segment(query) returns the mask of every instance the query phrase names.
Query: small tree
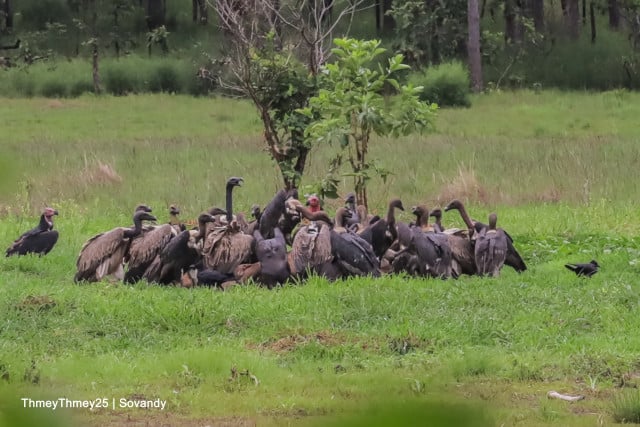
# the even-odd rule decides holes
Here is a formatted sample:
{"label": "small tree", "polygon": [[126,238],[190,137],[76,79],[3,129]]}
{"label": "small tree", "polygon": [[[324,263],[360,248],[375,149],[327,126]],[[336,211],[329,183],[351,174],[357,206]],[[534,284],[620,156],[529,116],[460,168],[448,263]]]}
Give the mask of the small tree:
{"label": "small tree", "polygon": [[[351,167],[351,172],[343,174],[353,177],[358,202],[368,207],[366,187],[374,172],[385,180],[390,172],[368,157],[369,146],[372,134],[395,137],[425,130],[431,126],[437,105],[425,103],[419,100],[418,95],[422,88],[409,85],[400,85],[393,75],[399,71],[409,68],[403,61],[403,55],[396,55],[390,58],[386,67],[379,66],[377,70],[369,68],[377,57],[385,51],[378,40],[362,41],[351,39],[334,39],[337,48],[331,50],[338,60],[334,63],[327,64],[321,73],[321,88],[318,95],[310,99],[310,107],[305,110],[308,115],[315,114],[321,117],[307,128],[307,134],[314,140],[320,142],[337,142],[341,148],[331,163],[331,169],[336,171],[346,150],[346,157]],[[387,100],[382,92],[389,87],[393,87],[398,94],[395,99]]]}

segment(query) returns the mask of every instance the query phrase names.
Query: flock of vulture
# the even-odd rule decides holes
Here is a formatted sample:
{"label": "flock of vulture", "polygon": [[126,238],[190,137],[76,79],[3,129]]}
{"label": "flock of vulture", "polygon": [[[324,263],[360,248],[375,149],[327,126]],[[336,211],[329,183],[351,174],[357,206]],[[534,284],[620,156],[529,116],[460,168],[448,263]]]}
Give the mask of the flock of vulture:
{"label": "flock of vulture", "polygon": [[[251,211],[253,219],[249,220],[241,213],[233,213],[233,188],[242,185],[243,179],[232,177],[226,183],[226,209],[215,207],[199,215],[196,226],[189,230],[178,218],[179,210],[172,205],[169,212],[170,221],[162,225],[144,224],[144,221],[157,221],[147,205],[139,205],[134,209],[133,227],[118,227],[92,237],[83,245],[76,263],[75,282],[97,282],[110,276],[130,284],[141,280],[161,284],[180,284],[186,287],[201,285],[225,288],[251,280],[270,288],[291,279],[298,281],[313,273],[334,280],[351,276],[379,276],[384,273],[403,273],[415,276],[442,278],[456,278],[461,275],[498,276],[504,264],[522,273],[527,268],[508,233],[497,226],[497,214],[490,213],[487,224],[472,220],[460,200],[453,200],[443,211],[457,210],[466,225],[467,229],[445,229],[442,225],[442,210],[429,211],[424,204],[411,208],[416,220],[409,224],[395,220],[395,209],[405,210],[400,199],[390,200],[385,217],[369,215],[364,206],[356,205],[356,196],[351,192],[332,218],[321,207],[318,197],[310,196],[304,204],[298,200],[297,190],[280,190],[263,210],[255,204]],[[53,229],[53,217],[59,213],[51,208],[46,208],[37,227],[21,235],[6,251],[7,256],[31,253],[46,255],[58,241],[58,232]],[[592,276],[598,269],[597,261],[587,264],[567,264],[568,268],[580,275]]]}

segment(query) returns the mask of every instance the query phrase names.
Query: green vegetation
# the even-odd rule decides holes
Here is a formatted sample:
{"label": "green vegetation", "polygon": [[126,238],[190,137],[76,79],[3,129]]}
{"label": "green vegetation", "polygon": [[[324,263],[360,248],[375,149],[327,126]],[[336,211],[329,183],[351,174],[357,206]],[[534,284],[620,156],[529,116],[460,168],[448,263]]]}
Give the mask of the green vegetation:
{"label": "green vegetation", "polygon": [[[58,417],[58,425],[119,425],[146,421],[189,426],[221,423],[331,425],[388,425],[389,421],[441,420],[439,425],[480,425],[583,426],[631,419],[637,412],[637,398],[625,389],[638,386],[639,308],[640,213],[637,208],[637,140],[638,94],[621,91],[594,94],[546,92],[493,93],[472,99],[472,108],[439,111],[434,135],[375,140],[371,153],[393,172],[385,186],[374,180],[368,189],[371,208],[379,213],[390,196],[400,195],[407,206],[421,202],[440,206],[456,196],[468,201],[470,213],[480,220],[495,210],[530,267],[523,275],[506,269],[499,279],[462,278],[456,281],[418,280],[395,277],[351,280],[332,284],[318,278],[272,291],[247,285],[224,293],[210,290],[106,283],[79,286],[72,283],[75,259],[83,242],[96,233],[131,222],[131,208],[142,201],[152,205],[160,221],[166,221],[169,202],[181,205],[185,220],[224,200],[224,181],[229,175],[243,175],[247,184],[236,192],[238,209],[246,211],[255,201],[264,205],[281,184],[279,172],[262,150],[261,123],[249,102],[158,94],[123,98],[83,96],[75,100],[3,99],[0,105],[0,124],[7,134],[0,147],[12,164],[19,186],[0,194],[0,240],[5,246],[36,222],[36,214],[45,203],[59,209],[56,225],[61,237],[55,249],[45,257],[1,258],[0,275],[0,425],[43,425],[42,417]],[[83,399],[131,397],[168,399],[168,411],[117,410],[32,413],[18,407],[22,397]],[[562,267],[565,262],[598,259],[603,269],[591,279],[580,279]],[[302,186],[323,177],[330,150],[315,148]],[[549,390],[587,396],[576,404],[546,399]],[[461,226],[458,215],[445,214],[446,225]],[[347,179],[338,187],[341,194],[351,189]]]}
{"label": "green vegetation", "polygon": [[470,103],[469,76],[465,65],[459,62],[451,62],[428,68],[421,72],[413,74],[408,79],[413,86],[422,86],[423,89],[420,94],[420,99],[424,101],[437,103],[439,107],[456,106],[470,107]]}

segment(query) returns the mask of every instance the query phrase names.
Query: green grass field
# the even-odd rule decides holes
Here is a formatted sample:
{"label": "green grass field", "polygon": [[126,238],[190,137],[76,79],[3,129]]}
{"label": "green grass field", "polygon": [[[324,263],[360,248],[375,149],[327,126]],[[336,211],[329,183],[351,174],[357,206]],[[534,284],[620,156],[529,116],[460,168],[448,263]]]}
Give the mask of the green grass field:
{"label": "green grass field", "polygon": [[[640,94],[618,91],[599,94],[550,92],[495,93],[474,98],[471,109],[441,110],[433,134],[375,141],[372,154],[395,173],[386,184],[371,182],[370,197],[374,210],[381,211],[389,197],[400,196],[406,207],[425,202],[430,206],[443,205],[456,196],[466,201],[473,217],[484,220],[491,210],[499,213],[499,224],[510,232],[530,269],[521,276],[506,268],[499,279],[462,278],[456,281],[420,280],[398,277],[330,283],[318,278],[272,291],[249,285],[226,292],[105,283],[79,286],[72,283],[77,253],[85,240],[98,232],[130,223],[130,212],[137,203],[149,203],[161,222],[167,219],[165,209],[171,202],[182,206],[185,220],[224,200],[224,183],[227,176],[242,175],[247,183],[235,192],[239,211],[267,201],[280,185],[278,172],[261,147],[261,126],[251,105],[242,101],[161,95],[114,98],[81,97],[73,100],[3,99],[0,106],[2,181],[0,201],[0,242],[6,247],[22,232],[36,224],[39,209],[50,204],[60,211],[56,226],[62,237],[47,257],[2,258],[0,262],[0,425],[192,426],[213,425],[426,425],[531,426],[594,426],[635,419],[640,413],[640,346],[639,289],[640,231],[637,118],[640,113]],[[166,399],[165,411],[117,408],[55,411],[23,408],[21,398],[82,399]],[[563,267],[564,262],[599,260],[602,271],[590,280],[577,278]],[[316,148],[303,186],[322,176],[329,148]],[[550,390],[586,397],[575,404],[546,398]],[[445,213],[444,223],[460,227],[459,216]],[[349,191],[350,180],[343,181],[341,191]]]}

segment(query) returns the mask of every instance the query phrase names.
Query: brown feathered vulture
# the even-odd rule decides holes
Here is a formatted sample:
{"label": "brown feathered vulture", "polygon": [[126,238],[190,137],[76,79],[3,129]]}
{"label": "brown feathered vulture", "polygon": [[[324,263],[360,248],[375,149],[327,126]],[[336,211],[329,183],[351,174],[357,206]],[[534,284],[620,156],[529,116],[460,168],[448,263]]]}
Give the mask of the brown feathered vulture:
{"label": "brown feathered vulture", "polygon": [[208,269],[215,270],[223,274],[232,274],[238,265],[248,262],[252,259],[254,237],[243,233],[237,221],[233,220],[233,205],[232,192],[234,187],[242,185],[243,178],[232,177],[227,181],[226,188],[226,213],[227,225],[220,227],[216,227],[209,231],[205,238],[203,250],[204,265]]}
{"label": "brown feathered vulture", "polygon": [[169,209],[169,214],[170,218],[169,223],[157,226],[150,227],[139,235],[131,240],[127,254],[125,256],[127,268],[124,278],[124,283],[134,283],[144,278],[150,282],[154,282],[159,273],[158,266],[161,252],[164,248],[184,227],[180,222],[177,216],[180,212],[176,205],[171,205]]}
{"label": "brown feathered vulture", "polygon": [[76,263],[77,271],[74,277],[74,282],[79,282],[83,281],[94,282],[99,281],[106,276],[113,275],[121,281],[124,277],[123,261],[128,249],[131,239],[138,235],[142,232],[142,220],[153,221],[157,219],[149,213],[142,210],[137,210],[133,217],[134,226],[130,228],[120,227],[114,229],[97,235],[88,240],[83,246],[81,250]]}
{"label": "brown feathered vulture", "polygon": [[[302,205],[300,201],[293,199],[287,202],[289,209],[293,209],[300,213],[307,223],[298,229],[293,239],[291,250],[288,256],[289,267],[292,275],[299,278],[305,277],[309,271],[314,271],[322,275],[323,266],[332,261],[333,257],[331,251],[331,226],[333,222],[324,211],[311,212],[311,210]],[[327,277],[333,279],[338,277]]]}
{"label": "brown feathered vulture", "polygon": [[59,232],[53,229],[53,216],[58,215],[58,211],[50,207],[46,207],[40,217],[38,226],[24,233],[17,239],[13,243],[6,251],[6,257],[14,255],[24,255],[30,253],[39,254],[40,256],[45,255],[50,252],[55,245],[59,237]]}
{"label": "brown feathered vulture", "polygon": [[[487,227],[487,225],[480,222],[474,221],[470,218],[462,202],[456,199],[449,203],[445,208],[445,212],[454,209],[458,210],[463,220],[469,229],[469,233],[472,239],[475,240],[474,234]],[[505,264],[511,267],[519,273],[526,271],[527,267],[524,261],[513,244],[513,240],[509,234],[504,230],[503,230],[507,238],[507,252]]]}
{"label": "brown feathered vulture", "polygon": [[495,277],[499,276],[501,269],[505,262],[507,253],[507,238],[506,234],[503,230],[496,227],[497,223],[497,216],[494,212],[489,215],[489,225],[481,229],[477,234],[475,245],[475,258],[478,275],[483,276],[487,275]]}

